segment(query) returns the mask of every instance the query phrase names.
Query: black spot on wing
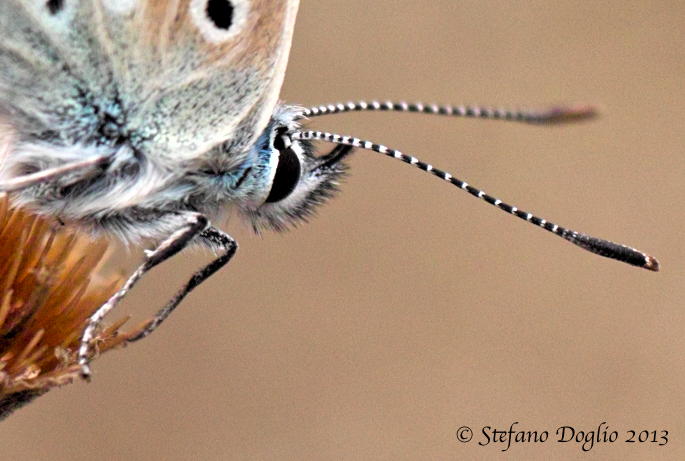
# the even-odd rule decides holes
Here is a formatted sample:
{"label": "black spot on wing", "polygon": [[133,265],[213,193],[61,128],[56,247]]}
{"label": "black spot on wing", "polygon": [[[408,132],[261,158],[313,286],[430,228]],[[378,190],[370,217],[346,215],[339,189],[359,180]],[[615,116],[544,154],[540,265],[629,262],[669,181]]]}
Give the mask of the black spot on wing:
{"label": "black spot on wing", "polygon": [[46,4],[47,7],[50,13],[54,15],[58,13],[63,9],[64,5],[64,0],[48,0]]}
{"label": "black spot on wing", "polygon": [[230,0],[208,0],[206,10],[207,15],[217,28],[227,31],[229,30],[233,22],[234,7]]}

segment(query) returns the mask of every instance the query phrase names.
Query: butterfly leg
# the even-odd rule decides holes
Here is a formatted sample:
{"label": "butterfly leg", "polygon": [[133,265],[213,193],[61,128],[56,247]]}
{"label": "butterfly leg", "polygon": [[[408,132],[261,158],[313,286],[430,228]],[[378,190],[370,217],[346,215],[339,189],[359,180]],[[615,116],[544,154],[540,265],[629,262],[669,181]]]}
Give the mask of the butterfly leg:
{"label": "butterfly leg", "polygon": [[110,156],[103,155],[89,158],[85,160],[71,163],[57,167],[44,170],[10,179],[4,182],[0,182],[0,193],[15,192],[33,186],[44,183],[53,181],[67,174],[75,172],[81,172],[87,170],[91,170],[110,161]]}
{"label": "butterfly leg", "polygon": [[147,272],[154,267],[175,255],[187,246],[192,240],[203,232],[208,227],[208,218],[198,213],[186,213],[179,216],[183,221],[179,229],[167,238],[152,251],[146,252],[146,260],[129,278],[121,289],[109,298],[89,319],[82,336],[78,354],[78,362],[81,368],[81,374],[84,379],[89,379],[91,372],[89,365],[91,346],[90,344],[103,319]]}
{"label": "butterfly leg", "polygon": [[170,315],[184,298],[195,288],[228,263],[235,254],[238,248],[237,242],[229,235],[220,230],[213,227],[207,227],[198,237],[202,243],[221,252],[221,255],[204,267],[193,274],[191,278],[175,295],[163,308],[159,310],[155,316],[140,333],[129,339],[129,342],[137,341],[146,337],[159,327],[164,320]]}

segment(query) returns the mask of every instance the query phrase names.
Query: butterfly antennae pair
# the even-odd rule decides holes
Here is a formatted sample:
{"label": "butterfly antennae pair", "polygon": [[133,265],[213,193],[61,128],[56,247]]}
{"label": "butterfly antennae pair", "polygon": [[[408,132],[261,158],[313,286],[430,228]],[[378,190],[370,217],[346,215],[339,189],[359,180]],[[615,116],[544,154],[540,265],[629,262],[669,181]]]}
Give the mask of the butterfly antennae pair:
{"label": "butterfly antennae pair", "polygon": [[[385,146],[350,136],[345,136],[319,131],[300,131],[292,134],[292,139],[307,140],[316,140],[373,151],[403,161],[435,176],[504,211],[542,228],[586,250],[599,255],[653,271],[659,271],[659,264],[656,259],[636,249],[565,228],[502,201],[444,171],[422,161],[415,157]],[[508,120],[532,123],[556,123],[593,117],[597,112],[590,106],[581,106],[559,107],[539,112],[481,108],[476,106],[440,106],[417,103],[412,104],[400,102],[362,102],[311,107],[302,113],[309,117],[354,111],[372,111],[377,110],[411,112]]]}

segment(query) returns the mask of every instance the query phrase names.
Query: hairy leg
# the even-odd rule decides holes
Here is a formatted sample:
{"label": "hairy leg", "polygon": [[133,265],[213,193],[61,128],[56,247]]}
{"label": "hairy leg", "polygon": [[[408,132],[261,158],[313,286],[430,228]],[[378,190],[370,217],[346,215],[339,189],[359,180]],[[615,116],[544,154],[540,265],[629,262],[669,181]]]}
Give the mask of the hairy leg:
{"label": "hairy leg", "polygon": [[195,288],[228,263],[235,254],[238,248],[237,242],[229,235],[220,230],[213,227],[207,227],[198,237],[201,242],[222,253],[219,256],[206,266],[194,273],[190,280],[186,283],[164,307],[158,311],[156,315],[140,333],[128,340],[130,342],[137,341],[146,337],[159,327],[164,320],[170,315],[184,298]]}
{"label": "hairy leg", "polygon": [[82,336],[78,354],[78,362],[81,368],[82,378],[88,379],[91,373],[89,365],[90,355],[90,344],[103,319],[126,295],[147,271],[170,258],[186,247],[192,240],[206,230],[208,225],[208,218],[198,213],[184,213],[179,215],[179,226],[178,230],[165,239],[154,250],[146,252],[146,259],[129,278],[121,289],[109,298],[90,318]]}
{"label": "hairy leg", "polygon": [[5,182],[0,182],[0,193],[7,192],[14,192],[40,184],[53,181],[69,173],[91,170],[109,161],[110,157],[106,155],[91,157],[84,160],[40,171],[30,174],[10,179]]}

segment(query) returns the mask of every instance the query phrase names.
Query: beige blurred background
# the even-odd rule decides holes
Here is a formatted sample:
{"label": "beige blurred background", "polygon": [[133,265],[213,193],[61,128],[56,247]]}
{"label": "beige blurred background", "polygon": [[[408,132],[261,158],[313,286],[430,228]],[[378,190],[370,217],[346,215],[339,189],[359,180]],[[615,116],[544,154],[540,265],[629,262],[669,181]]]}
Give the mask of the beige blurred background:
{"label": "beige blurred background", "polygon": [[[232,265],[197,290],[161,330],[146,341],[96,361],[94,382],[55,390],[1,424],[2,459],[60,460],[407,459],[683,459],[685,455],[685,351],[683,207],[685,93],[683,89],[685,6],[682,1],[475,1],[307,0],[301,8],[283,99],[307,105],[362,97],[531,106],[576,101],[599,103],[604,113],[599,120],[559,129],[401,114],[360,114],[317,119],[314,126],[374,139],[414,154],[520,207],[572,228],[633,245],[660,258],[663,272],[656,274],[591,255],[407,166],[375,154],[358,151],[342,193],[311,223],[287,234],[256,237],[237,220],[226,226],[242,246]],[[126,304],[139,321],[159,306],[207,255],[185,254],[151,275]],[[517,420],[520,429],[552,432],[546,444],[516,444],[503,455],[503,444],[478,446],[483,425],[506,429]],[[621,435],[617,443],[597,445],[587,454],[576,443],[555,443],[554,429],[564,424],[591,431],[604,421]],[[623,443],[629,430],[669,430],[669,445]],[[454,431],[466,424],[477,433],[471,443],[458,443]]]}

